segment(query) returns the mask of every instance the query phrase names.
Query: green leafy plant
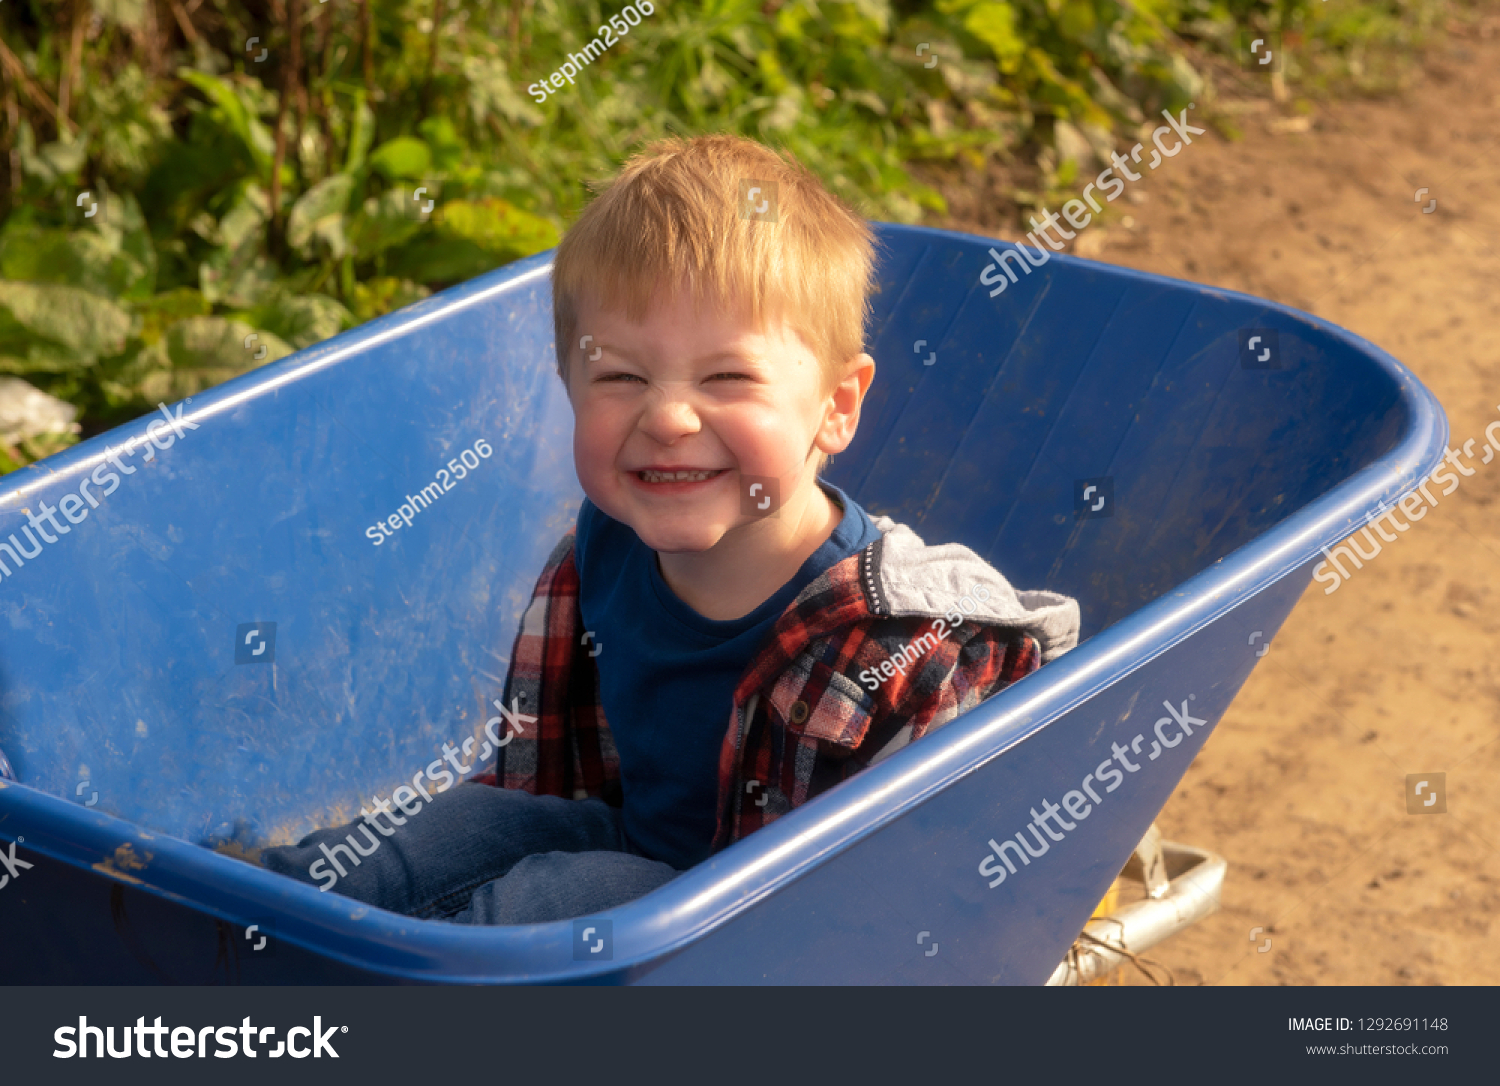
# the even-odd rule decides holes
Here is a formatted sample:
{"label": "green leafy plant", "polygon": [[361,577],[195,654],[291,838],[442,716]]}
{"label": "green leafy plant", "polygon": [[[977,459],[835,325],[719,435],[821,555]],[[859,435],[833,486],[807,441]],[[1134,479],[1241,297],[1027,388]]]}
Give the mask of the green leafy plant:
{"label": "green leafy plant", "polygon": [[[1436,0],[1006,0],[659,0],[619,41],[576,74],[575,83],[538,104],[526,88],[584,49],[621,5],[557,0],[265,0],[11,0],[0,7],[0,368],[81,407],[86,434],[226,379],[521,257],[553,247],[586,198],[585,180],[606,177],[642,141],[666,134],[733,130],[791,150],[840,194],[872,217],[912,223],[946,210],[941,194],[911,176],[912,162],[1035,160],[1048,190],[1071,184],[1088,155],[1106,156],[1119,138],[1161,107],[1179,108],[1204,89],[1203,50],[1230,50],[1244,27],[1283,29],[1319,46],[1305,49],[1308,72],[1372,71],[1379,46],[1432,27]],[[24,461],[47,443],[0,453],[0,471]]]}

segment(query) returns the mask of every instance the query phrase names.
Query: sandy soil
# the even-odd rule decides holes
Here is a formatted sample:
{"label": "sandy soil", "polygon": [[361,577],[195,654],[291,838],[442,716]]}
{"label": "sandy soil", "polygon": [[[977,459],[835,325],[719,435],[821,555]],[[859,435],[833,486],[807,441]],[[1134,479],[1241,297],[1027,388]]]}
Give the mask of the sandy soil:
{"label": "sandy soil", "polygon": [[[1216,850],[1231,863],[1220,912],[1151,952],[1183,984],[1494,984],[1500,978],[1500,764],[1500,469],[1498,456],[1334,593],[1313,583],[1159,817],[1166,838]],[[1399,357],[1443,403],[1457,449],[1500,417],[1500,150],[1500,15],[1490,14],[1476,26],[1460,27],[1424,60],[1420,77],[1400,98],[1318,103],[1308,123],[1263,101],[1231,104],[1244,137],[1233,143],[1210,134],[1128,191],[1143,196],[1079,235],[1079,255],[1273,298],[1348,328]],[[1404,799],[1407,773],[1446,773],[1447,814],[1409,816]],[[994,236],[1019,237],[955,206],[956,217],[939,225]],[[1150,983],[1127,968],[1124,983]]]}

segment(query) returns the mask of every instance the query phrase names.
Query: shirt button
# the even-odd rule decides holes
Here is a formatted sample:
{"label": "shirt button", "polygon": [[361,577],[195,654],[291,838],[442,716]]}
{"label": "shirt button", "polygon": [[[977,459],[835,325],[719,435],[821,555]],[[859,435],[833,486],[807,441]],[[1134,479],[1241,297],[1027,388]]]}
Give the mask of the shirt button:
{"label": "shirt button", "polygon": [[809,708],[806,702],[802,700],[798,700],[791,706],[790,713],[790,719],[793,724],[800,725],[804,723],[808,718],[809,714]]}

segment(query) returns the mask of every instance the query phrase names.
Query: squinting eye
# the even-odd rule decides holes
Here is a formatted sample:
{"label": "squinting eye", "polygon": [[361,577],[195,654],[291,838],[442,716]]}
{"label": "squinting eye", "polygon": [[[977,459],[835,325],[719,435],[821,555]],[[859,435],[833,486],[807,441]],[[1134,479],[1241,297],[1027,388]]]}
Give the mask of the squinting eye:
{"label": "squinting eye", "polygon": [[748,374],[737,372],[724,372],[711,375],[710,380],[726,379],[731,380],[749,381],[754,379]]}
{"label": "squinting eye", "polygon": [[635,374],[621,373],[608,373],[596,377],[595,381],[601,383],[607,382],[640,381],[644,384],[644,379]]}

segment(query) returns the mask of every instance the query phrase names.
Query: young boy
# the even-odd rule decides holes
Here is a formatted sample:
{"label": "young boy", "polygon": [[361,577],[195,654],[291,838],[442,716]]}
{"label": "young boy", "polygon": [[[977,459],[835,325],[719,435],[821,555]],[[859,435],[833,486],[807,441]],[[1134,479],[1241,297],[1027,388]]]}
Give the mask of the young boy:
{"label": "young boy", "polygon": [[590,914],[631,900],[953,718],[1077,644],[1079,613],[1075,600],[1045,591],[1020,592],[965,546],[926,546],[909,528],[869,515],[837,487],[816,478],[827,457],[849,447],[876,365],[862,346],[874,267],[872,230],[801,167],[746,139],[722,135],[658,142],[630,160],[562,241],[552,273],[558,368],[575,414],[574,459],[586,501],[542,572],[516,641],[503,700],[527,722],[501,751],[495,771],[435,797],[420,816],[318,831],[294,847],[265,850],[263,864],[306,881],[319,860],[339,865],[338,892],[399,913],[470,923],[531,923]]}

